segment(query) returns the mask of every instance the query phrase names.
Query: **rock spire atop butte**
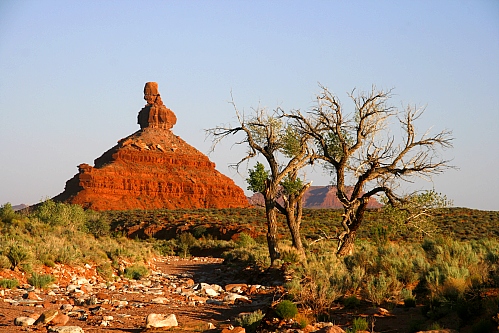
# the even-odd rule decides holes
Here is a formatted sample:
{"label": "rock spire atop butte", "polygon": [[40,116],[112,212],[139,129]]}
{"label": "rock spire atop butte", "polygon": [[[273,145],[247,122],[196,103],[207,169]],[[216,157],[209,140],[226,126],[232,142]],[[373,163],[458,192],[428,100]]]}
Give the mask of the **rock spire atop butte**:
{"label": "rock spire atop butte", "polygon": [[117,144],[95,160],[93,167],[87,164],[80,164],[76,175],[66,182],[65,190],[52,199],[81,205],[94,210],[116,210],[165,208],[169,209],[186,208],[219,208],[248,207],[248,202],[243,191],[233,181],[216,170],[215,165],[206,156],[170,131],[177,121],[175,114],[163,104],[156,82],[147,82],[144,89],[144,98],[147,103],[139,112],[137,119],[141,129],[127,137],[119,140]]}

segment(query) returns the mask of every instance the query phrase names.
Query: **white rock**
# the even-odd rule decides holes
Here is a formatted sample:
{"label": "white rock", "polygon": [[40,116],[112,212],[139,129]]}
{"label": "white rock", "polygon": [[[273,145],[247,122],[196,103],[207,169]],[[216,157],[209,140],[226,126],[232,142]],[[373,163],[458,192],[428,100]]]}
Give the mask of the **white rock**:
{"label": "white rock", "polygon": [[173,314],[167,315],[151,313],[146,318],[146,328],[150,328],[155,327],[153,328],[164,327],[173,327],[178,326],[178,323],[175,315]]}
{"label": "white rock", "polygon": [[103,316],[103,320],[106,321],[113,321],[114,319],[114,317],[112,316]]}
{"label": "white rock", "polygon": [[66,288],[67,292],[74,292],[78,289],[78,285],[73,284],[69,284]]}
{"label": "white rock", "polygon": [[233,302],[237,299],[241,299],[248,300],[250,299],[246,296],[234,293],[227,293],[225,297],[224,296],[224,301],[229,302]]}
{"label": "white rock", "polygon": [[62,304],[60,308],[61,310],[66,311],[71,311],[73,309],[73,305],[71,304]]}
{"label": "white rock", "polygon": [[85,278],[81,277],[74,280],[74,282],[75,284],[80,285],[89,284],[89,280]]}
{"label": "white rock", "polygon": [[77,326],[52,326],[54,327],[49,327],[48,330],[49,333],[84,333],[84,331],[81,327]]}
{"label": "white rock", "polygon": [[151,303],[158,304],[163,304],[168,302],[168,298],[164,297],[158,297],[153,299],[152,298]]}
{"label": "white rock", "polygon": [[211,287],[213,289],[218,292],[223,292],[224,290],[221,286],[216,284],[212,284]]}
{"label": "white rock", "polygon": [[211,288],[205,288],[204,291],[205,294],[209,296],[215,297],[219,295],[219,293],[213,289]]}
{"label": "white rock", "polygon": [[32,318],[28,317],[17,317],[16,319],[15,317],[14,324],[17,326],[29,326],[33,325],[36,320]]}

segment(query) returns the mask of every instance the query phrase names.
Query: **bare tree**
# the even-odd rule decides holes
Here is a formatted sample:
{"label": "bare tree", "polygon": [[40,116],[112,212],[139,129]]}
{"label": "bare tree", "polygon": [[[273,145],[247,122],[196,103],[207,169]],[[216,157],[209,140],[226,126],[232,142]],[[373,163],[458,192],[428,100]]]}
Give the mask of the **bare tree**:
{"label": "bare tree", "polygon": [[[213,143],[212,150],[222,140],[232,135],[243,133],[243,139],[236,144],[247,145],[248,149],[246,155],[233,166],[237,168],[244,162],[259,155],[264,157],[270,169],[270,173],[260,188],[254,188],[263,194],[265,205],[267,224],[267,239],[271,264],[280,257],[277,238],[277,211],[284,212],[296,203],[294,197],[297,193],[292,193],[292,198],[284,208],[277,203],[277,198],[283,193],[281,184],[290,173],[295,174],[295,181],[297,172],[314,158],[314,152],[310,145],[311,138],[308,134],[300,135],[284,121],[288,118],[282,118],[282,110],[278,109],[269,114],[266,109],[261,108],[255,109],[250,117],[240,113],[232,99],[238,122],[238,126],[219,126],[207,130],[208,134],[213,137]],[[292,222],[293,228],[290,228],[294,244],[303,253],[299,231],[296,227],[296,218]],[[280,159],[286,161],[280,163]],[[293,212],[292,217],[297,216]]]}
{"label": "bare tree", "polygon": [[[357,94],[353,90],[349,95],[355,106],[354,112],[349,114],[343,108],[338,98],[325,87],[321,86],[321,93],[317,98],[317,105],[305,116],[298,110],[284,115],[295,120],[302,133],[314,137],[320,152],[320,157],[330,168],[337,187],[337,196],[344,208],[342,219],[343,232],[338,237],[339,242],[337,252],[338,256],[352,253],[357,230],[361,224],[370,198],[375,195],[384,194],[390,204],[396,205],[404,200],[395,190],[401,181],[410,181],[412,176],[430,177],[452,167],[440,155],[438,150],[452,147],[452,132],[445,130],[433,135],[428,132],[418,136],[414,123],[423,113],[424,109],[409,107],[402,111],[387,105],[387,101],[391,96],[391,90],[387,91],[377,90],[374,86],[370,92]],[[393,119],[403,134],[399,138],[389,130]],[[349,196],[346,188],[348,182],[353,185],[353,190]]]}

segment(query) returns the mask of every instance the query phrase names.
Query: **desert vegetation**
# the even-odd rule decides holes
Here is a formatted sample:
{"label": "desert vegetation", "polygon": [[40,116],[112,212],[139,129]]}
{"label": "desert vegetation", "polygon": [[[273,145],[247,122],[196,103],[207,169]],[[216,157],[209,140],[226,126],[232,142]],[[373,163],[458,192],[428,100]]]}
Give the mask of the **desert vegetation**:
{"label": "desert vegetation", "polygon": [[[431,233],[419,233],[408,224],[387,223],[387,219],[393,219],[393,212],[386,209],[366,211],[364,226],[357,235],[355,246],[357,250],[350,255],[337,256],[334,250],[338,244],[334,236],[341,227],[342,211],[304,209],[302,230],[305,258],[293,248],[285,217],[277,215],[277,237],[281,255],[274,264],[280,267],[286,279],[284,301],[276,310],[276,316],[293,320],[300,326],[310,322],[334,320],[334,310],[339,307],[353,311],[366,306],[381,306],[389,309],[418,307],[434,328],[450,316],[457,316],[456,325],[464,326],[489,327],[493,324],[491,319],[499,310],[499,212],[489,212],[460,208],[435,208],[426,224]],[[87,264],[96,265],[101,276],[108,279],[121,275],[130,279],[139,279],[148,275],[147,262],[153,255],[212,255],[225,257],[227,264],[239,262],[261,271],[269,268],[271,263],[266,243],[266,215],[264,209],[114,211],[106,212],[85,211],[78,206],[47,201],[30,211],[14,212],[8,203],[0,208],[1,230],[0,261],[2,269],[24,271],[29,283],[41,289],[54,281],[54,277],[44,273],[44,267],[65,264],[79,266]],[[251,331],[264,316],[260,311],[237,319]],[[16,279],[2,278],[0,284],[1,288],[15,288],[20,284]],[[412,331],[428,328],[427,324],[414,321]],[[352,326],[352,331],[367,324],[358,319]],[[139,232],[152,227],[157,233]]]}

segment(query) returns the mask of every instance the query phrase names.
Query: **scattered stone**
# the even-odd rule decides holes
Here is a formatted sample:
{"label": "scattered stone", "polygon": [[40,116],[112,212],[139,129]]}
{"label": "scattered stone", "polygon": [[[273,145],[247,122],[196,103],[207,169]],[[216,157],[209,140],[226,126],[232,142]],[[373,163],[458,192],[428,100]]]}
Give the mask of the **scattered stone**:
{"label": "scattered stone", "polygon": [[84,333],[84,331],[81,327],[77,326],[56,326],[52,327],[49,327],[48,332],[51,333]]}
{"label": "scattered stone", "polygon": [[14,321],[14,325],[19,326],[30,326],[34,324],[36,320],[34,318],[26,317],[16,317]]}
{"label": "scattered stone", "polygon": [[241,294],[231,293],[227,293],[225,297],[224,296],[224,301],[227,302],[232,303],[236,301],[236,300],[240,300],[249,301],[249,299],[247,296],[239,295]]}
{"label": "scattered stone", "polygon": [[244,291],[248,288],[248,285],[246,284],[229,284],[225,286],[225,291],[229,292],[240,293]]}
{"label": "scattered stone", "polygon": [[174,327],[178,326],[178,323],[175,315],[173,314],[166,315],[160,314],[150,313],[146,318],[146,328],[172,327]]}
{"label": "scattered stone", "polygon": [[40,315],[40,317],[35,321],[34,325],[45,324],[47,324],[51,322],[59,313],[59,311],[57,310],[48,310],[44,312]]}
{"label": "scattered stone", "polygon": [[62,313],[58,313],[50,322],[51,325],[57,325],[62,326],[66,325],[70,318],[66,315]]}
{"label": "scattered stone", "polygon": [[244,333],[246,332],[244,328],[242,327],[228,327],[230,328],[225,328],[220,332],[223,333]]}
{"label": "scattered stone", "polygon": [[345,333],[345,332],[341,327],[334,325],[330,325],[332,326],[327,326],[322,328],[315,332],[318,333]]}
{"label": "scattered stone", "polygon": [[164,304],[169,302],[168,298],[164,297],[158,297],[153,299],[152,298],[151,303],[156,304]]}
{"label": "scattered stone", "polygon": [[28,293],[23,296],[24,299],[33,300],[41,301],[43,299],[33,291],[29,291]]}

